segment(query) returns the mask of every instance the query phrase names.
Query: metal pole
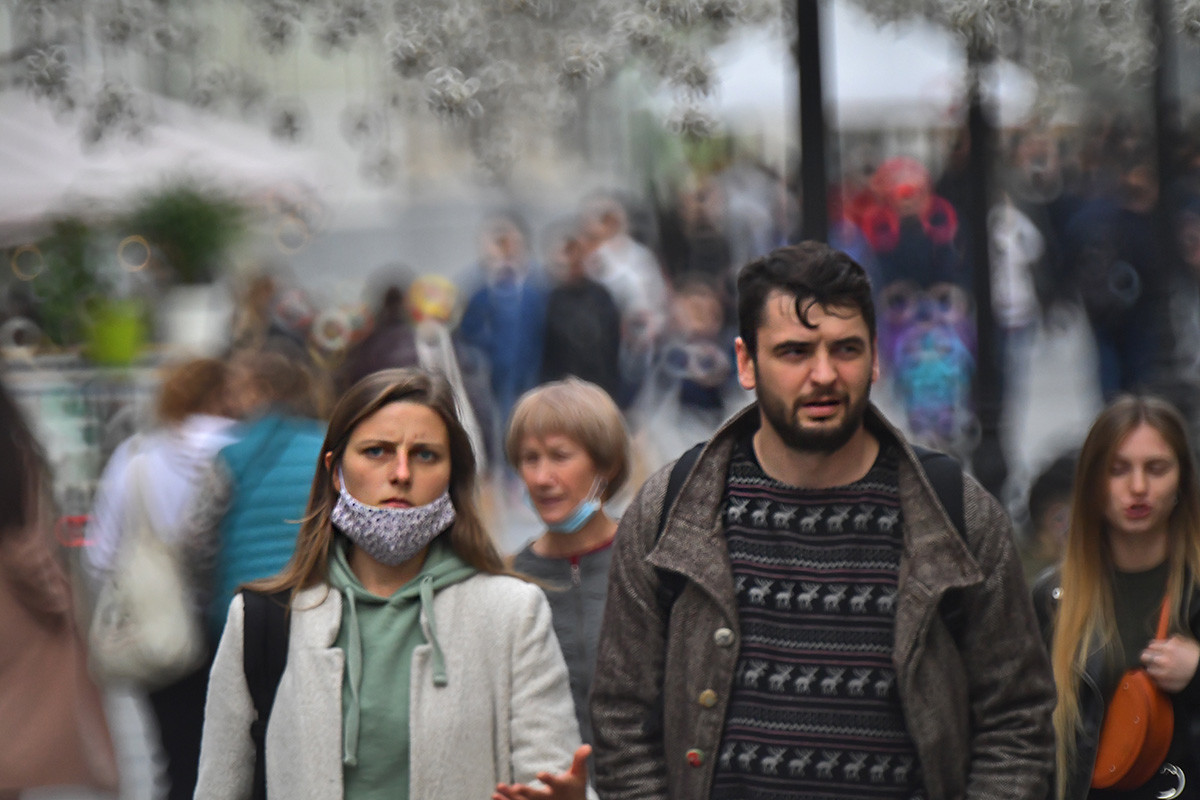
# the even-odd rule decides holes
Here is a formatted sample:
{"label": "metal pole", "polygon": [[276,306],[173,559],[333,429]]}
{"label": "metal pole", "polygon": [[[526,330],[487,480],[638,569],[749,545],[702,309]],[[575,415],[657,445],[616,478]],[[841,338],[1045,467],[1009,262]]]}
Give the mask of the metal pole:
{"label": "metal pole", "polygon": [[798,72],[801,154],[802,227],[804,238],[827,242],[829,229],[828,210],[828,188],[826,154],[826,126],[822,77],[819,0],[797,0],[796,10],[797,24],[796,57]]}
{"label": "metal pole", "polygon": [[984,112],[980,83],[980,71],[985,59],[971,47],[968,53],[968,67],[971,78],[968,118],[969,154],[969,207],[965,210],[969,235],[968,257],[972,266],[973,288],[976,310],[977,362],[974,397],[981,438],[972,456],[973,471],[980,483],[995,495],[1000,493],[1009,474],[1001,440],[1001,421],[1003,402],[1000,370],[1004,368],[998,359],[996,325],[992,302],[990,253],[987,217],[991,202],[990,175],[994,150],[994,132]]}
{"label": "metal pole", "polygon": [[1169,313],[1170,299],[1166,294],[1185,271],[1173,220],[1172,193],[1176,123],[1174,117],[1178,107],[1171,85],[1176,66],[1173,40],[1168,27],[1171,17],[1164,0],[1151,0],[1152,38],[1155,47],[1153,135],[1156,152],[1158,195],[1154,215],[1155,236],[1161,261],[1159,268],[1164,276],[1164,296],[1159,299],[1163,312],[1158,320],[1161,327],[1160,344],[1150,356],[1154,362],[1150,381],[1154,389],[1174,400],[1191,419],[1195,411],[1194,387],[1179,387],[1175,364],[1177,342]]}

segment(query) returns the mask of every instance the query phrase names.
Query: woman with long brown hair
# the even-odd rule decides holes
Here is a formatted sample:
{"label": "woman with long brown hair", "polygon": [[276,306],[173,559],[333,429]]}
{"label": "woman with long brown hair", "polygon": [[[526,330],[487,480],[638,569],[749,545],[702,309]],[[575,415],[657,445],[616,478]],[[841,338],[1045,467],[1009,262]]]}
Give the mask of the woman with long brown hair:
{"label": "woman with long brown hair", "polygon": [[[293,558],[280,575],[254,585],[260,592],[288,592],[290,601],[287,661],[265,732],[266,789],[270,797],[361,798],[487,797],[500,785],[580,769],[587,751],[575,752],[579,742],[565,664],[553,633],[549,608],[540,588],[508,575],[475,506],[476,462],[447,380],[415,368],[374,372],[350,388],[333,409]],[[212,670],[196,798],[250,798],[256,753],[248,734],[255,715],[243,667],[244,596],[234,598]],[[582,798],[582,779],[569,781]]]}
{"label": "woman with long brown hair", "polygon": [[[1200,746],[1191,729],[1200,719],[1200,684],[1195,680],[1200,653],[1200,586],[1200,493],[1195,462],[1181,415],[1165,401],[1151,397],[1121,396],[1104,409],[1093,423],[1079,456],[1065,554],[1060,569],[1040,580],[1034,596],[1052,630],[1048,634],[1058,695],[1054,719],[1057,744],[1058,796],[1065,799],[1086,798],[1196,797],[1200,779],[1197,769]],[[1126,670],[1144,668],[1154,685],[1168,696],[1174,712],[1173,738],[1164,765],[1141,787],[1122,790],[1095,788],[1107,782],[1093,777],[1102,723]],[[1165,604],[1168,635],[1160,638],[1156,629]]]}

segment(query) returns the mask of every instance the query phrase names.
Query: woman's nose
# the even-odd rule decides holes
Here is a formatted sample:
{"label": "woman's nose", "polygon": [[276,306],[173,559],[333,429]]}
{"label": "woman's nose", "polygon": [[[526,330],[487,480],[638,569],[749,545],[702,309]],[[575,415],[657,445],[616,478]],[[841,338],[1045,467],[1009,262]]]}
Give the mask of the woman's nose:
{"label": "woman's nose", "polygon": [[407,456],[403,454],[398,454],[397,461],[392,476],[394,481],[401,484],[407,483],[412,479]]}

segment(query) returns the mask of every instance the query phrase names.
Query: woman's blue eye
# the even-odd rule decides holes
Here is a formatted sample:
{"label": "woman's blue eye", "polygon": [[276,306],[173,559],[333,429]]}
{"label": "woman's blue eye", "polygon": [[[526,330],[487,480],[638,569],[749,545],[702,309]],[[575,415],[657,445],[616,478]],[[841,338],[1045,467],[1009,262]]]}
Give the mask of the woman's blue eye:
{"label": "woman's blue eye", "polygon": [[383,455],[384,451],[383,447],[379,446],[371,446],[363,450],[363,453],[369,457],[375,458]]}

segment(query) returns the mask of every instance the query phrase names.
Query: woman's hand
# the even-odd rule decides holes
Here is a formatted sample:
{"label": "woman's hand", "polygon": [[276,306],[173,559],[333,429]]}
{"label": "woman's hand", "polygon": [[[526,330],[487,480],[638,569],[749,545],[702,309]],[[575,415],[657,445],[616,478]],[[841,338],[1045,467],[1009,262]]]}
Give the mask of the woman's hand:
{"label": "woman's hand", "polygon": [[1142,653],[1140,660],[1161,690],[1170,693],[1177,693],[1187,686],[1195,674],[1200,660],[1200,643],[1193,639],[1175,635],[1168,639],[1153,640]]}
{"label": "woman's hand", "polygon": [[582,800],[586,797],[587,775],[587,759],[591,752],[591,746],[584,744],[575,751],[572,765],[568,771],[556,775],[546,772],[539,773],[536,778],[544,784],[544,788],[536,788],[523,784],[498,784],[491,800]]}

